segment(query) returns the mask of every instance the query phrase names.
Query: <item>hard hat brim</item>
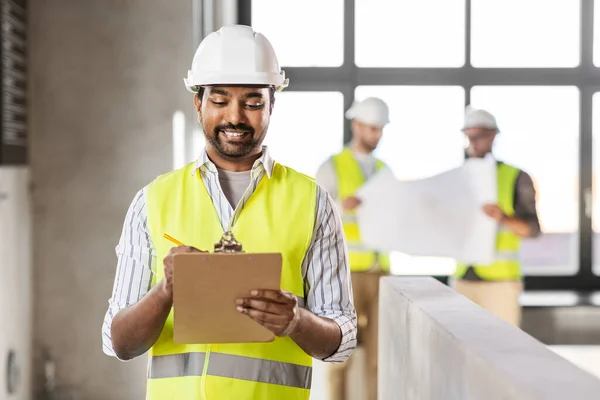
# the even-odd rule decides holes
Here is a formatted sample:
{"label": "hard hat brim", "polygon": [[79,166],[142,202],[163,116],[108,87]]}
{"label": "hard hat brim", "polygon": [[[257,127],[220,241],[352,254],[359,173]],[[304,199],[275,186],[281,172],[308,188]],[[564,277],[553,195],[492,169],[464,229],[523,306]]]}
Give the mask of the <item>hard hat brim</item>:
{"label": "hard hat brim", "polygon": [[493,126],[480,124],[474,124],[476,125],[471,125],[465,126],[460,130],[464,133],[467,129],[478,128],[492,130],[497,132],[498,133],[500,132],[499,128],[497,126]]}
{"label": "hard hat brim", "polygon": [[391,122],[389,120],[385,121],[372,121],[354,117],[356,118],[348,118],[351,120],[359,122],[365,125],[381,128],[383,128]]}
{"label": "hard hat brim", "polygon": [[389,124],[390,122],[389,118],[388,118],[384,120],[370,120],[356,116],[354,111],[353,109],[349,109],[345,114],[346,118],[350,120],[355,120],[366,125],[381,127],[382,128]]}
{"label": "hard hat brim", "polygon": [[285,78],[283,71],[279,74],[269,73],[238,74],[232,73],[206,73],[193,75],[190,70],[188,74],[188,78],[184,78],[185,85],[188,91],[193,92],[197,92],[197,87],[202,86],[229,85],[243,86],[244,85],[256,85],[275,86],[276,90],[280,91],[289,85],[289,79]]}

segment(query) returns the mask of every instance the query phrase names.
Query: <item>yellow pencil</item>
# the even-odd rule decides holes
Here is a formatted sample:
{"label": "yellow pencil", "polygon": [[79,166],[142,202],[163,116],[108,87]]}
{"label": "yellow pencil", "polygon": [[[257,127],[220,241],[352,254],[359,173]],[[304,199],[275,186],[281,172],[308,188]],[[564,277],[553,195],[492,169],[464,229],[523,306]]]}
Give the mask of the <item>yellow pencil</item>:
{"label": "yellow pencil", "polygon": [[179,246],[186,246],[183,243],[176,239],[165,233],[163,236],[166,239]]}

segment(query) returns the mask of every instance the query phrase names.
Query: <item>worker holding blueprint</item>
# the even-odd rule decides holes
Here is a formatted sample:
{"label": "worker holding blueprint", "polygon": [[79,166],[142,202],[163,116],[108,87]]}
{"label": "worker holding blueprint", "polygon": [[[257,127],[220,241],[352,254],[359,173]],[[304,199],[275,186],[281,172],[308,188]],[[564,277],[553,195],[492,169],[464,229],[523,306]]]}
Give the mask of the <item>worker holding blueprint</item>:
{"label": "worker holding blueprint", "polygon": [[[523,171],[500,161],[496,161],[497,200],[496,204],[485,204],[482,211],[498,224],[495,259],[488,265],[471,265],[459,264],[454,275],[456,290],[496,315],[515,325],[520,325],[521,311],[518,299],[522,289],[522,277],[519,256],[520,242],[521,238],[535,237],[540,234],[540,226],[536,210],[536,193],[531,177]],[[467,158],[482,158],[491,155],[493,142],[499,131],[495,118],[487,111],[467,107],[463,130],[469,141]]]}
{"label": "worker holding blueprint", "polygon": [[536,210],[534,185],[529,175],[517,168],[495,159],[491,151],[494,140],[499,131],[495,118],[488,112],[467,107],[463,130],[469,142],[466,159],[463,165],[429,178],[411,181],[399,181],[390,170],[385,170],[370,179],[356,194],[362,201],[356,212],[362,241],[365,246],[383,251],[395,251],[415,256],[446,257],[455,259],[458,264],[454,277],[455,289],[475,302],[516,326],[520,323],[521,312],[518,299],[522,289],[521,268],[519,260],[520,240],[526,237],[537,237],[540,233],[540,226]]}

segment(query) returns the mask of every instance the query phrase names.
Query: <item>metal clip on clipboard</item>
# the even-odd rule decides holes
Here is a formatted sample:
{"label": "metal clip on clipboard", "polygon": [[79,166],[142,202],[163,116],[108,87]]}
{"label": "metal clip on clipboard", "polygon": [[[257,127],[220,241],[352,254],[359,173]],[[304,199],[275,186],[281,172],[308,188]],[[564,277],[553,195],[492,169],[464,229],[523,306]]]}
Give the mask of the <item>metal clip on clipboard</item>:
{"label": "metal clip on clipboard", "polygon": [[228,231],[224,232],[219,242],[215,243],[214,248],[214,253],[243,253],[242,244],[236,240],[232,232]]}

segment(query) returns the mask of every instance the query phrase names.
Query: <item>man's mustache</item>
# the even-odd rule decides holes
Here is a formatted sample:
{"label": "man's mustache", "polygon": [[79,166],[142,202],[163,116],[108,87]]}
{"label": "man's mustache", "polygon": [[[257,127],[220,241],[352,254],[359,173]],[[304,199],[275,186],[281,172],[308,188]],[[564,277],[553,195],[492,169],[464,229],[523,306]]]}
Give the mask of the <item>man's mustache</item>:
{"label": "man's mustache", "polygon": [[254,133],[254,129],[250,126],[243,123],[236,124],[236,125],[229,123],[230,124],[226,124],[220,125],[214,128],[214,132],[216,136],[217,135],[219,131],[236,131],[247,132],[251,134]]}

